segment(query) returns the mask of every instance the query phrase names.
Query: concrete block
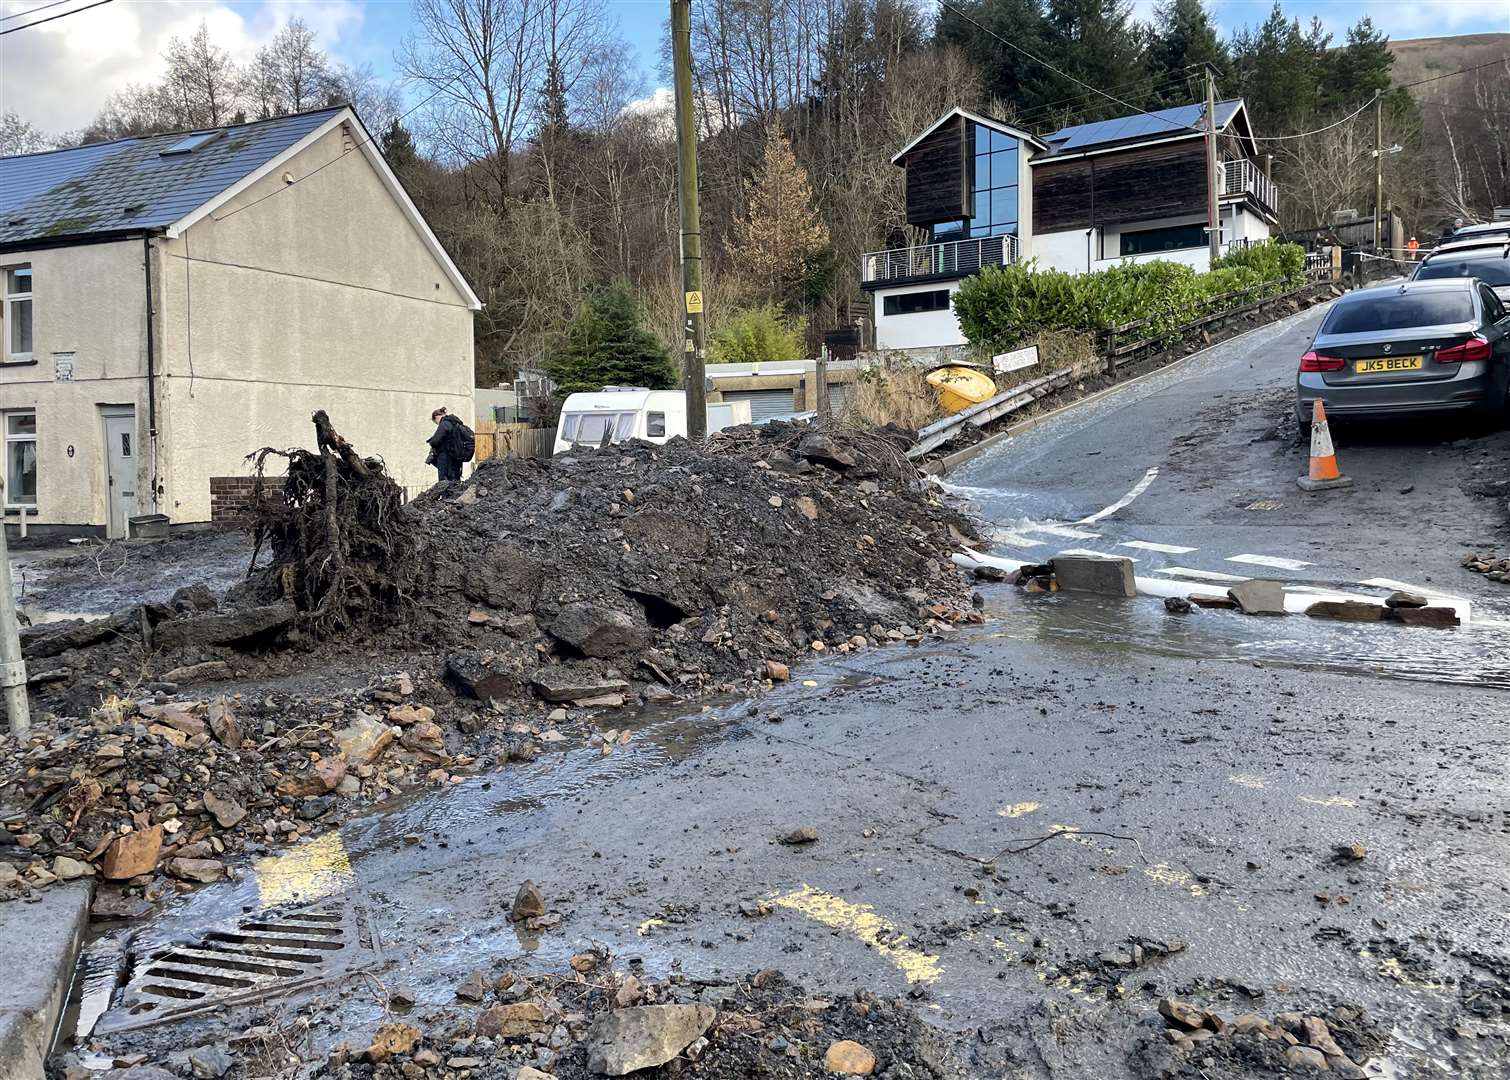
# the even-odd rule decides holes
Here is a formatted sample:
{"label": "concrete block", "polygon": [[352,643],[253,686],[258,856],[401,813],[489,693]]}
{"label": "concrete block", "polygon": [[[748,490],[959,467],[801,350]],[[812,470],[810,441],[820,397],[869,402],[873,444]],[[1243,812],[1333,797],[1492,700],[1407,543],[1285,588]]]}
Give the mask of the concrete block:
{"label": "concrete block", "polygon": [[0,965],[6,972],[6,992],[0,999],[0,1077],[43,1077],[44,1061],[70,986],[88,916],[92,887],[87,881],[51,885],[42,890],[36,903],[16,901],[0,904]]}
{"label": "concrete block", "polygon": [[1213,594],[1205,594],[1193,593],[1188,596],[1189,602],[1197,607],[1209,609],[1234,609],[1239,605],[1229,596],[1220,596]]}
{"label": "concrete block", "polygon": [[1286,614],[1284,593],[1282,583],[1271,579],[1249,579],[1233,585],[1228,591],[1229,596],[1245,614],[1256,615],[1282,615]]}
{"label": "concrete block", "polygon": [[1062,590],[1094,593],[1104,595],[1131,597],[1136,595],[1133,561],[1127,558],[1078,555],[1060,555],[1052,560],[1054,575]]}
{"label": "concrete block", "polygon": [[1456,612],[1452,607],[1428,606],[1413,608],[1401,607],[1391,609],[1389,614],[1392,619],[1407,625],[1443,627],[1455,627],[1461,624]]}

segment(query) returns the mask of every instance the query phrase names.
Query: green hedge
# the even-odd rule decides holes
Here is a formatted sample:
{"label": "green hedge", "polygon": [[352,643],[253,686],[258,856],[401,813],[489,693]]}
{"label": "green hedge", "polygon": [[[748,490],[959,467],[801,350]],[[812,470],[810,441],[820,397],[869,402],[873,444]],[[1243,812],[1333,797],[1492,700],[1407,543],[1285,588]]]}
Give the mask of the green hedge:
{"label": "green hedge", "polygon": [[1038,331],[1097,331],[1147,319],[1150,336],[1183,324],[1200,314],[1214,297],[1264,284],[1264,293],[1278,293],[1304,284],[1304,251],[1298,245],[1267,243],[1235,251],[1217,260],[1212,271],[1201,273],[1184,264],[1160,260],[1141,263],[1125,262],[1105,270],[1082,274],[1037,269],[1033,263],[986,268],[964,281],[952,300],[965,336],[974,346],[993,351],[1008,349]]}

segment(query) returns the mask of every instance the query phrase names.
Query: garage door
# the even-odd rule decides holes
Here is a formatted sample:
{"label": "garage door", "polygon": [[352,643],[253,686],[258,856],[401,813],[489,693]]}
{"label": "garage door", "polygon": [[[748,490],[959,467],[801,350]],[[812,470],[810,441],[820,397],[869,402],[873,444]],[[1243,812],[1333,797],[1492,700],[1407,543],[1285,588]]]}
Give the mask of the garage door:
{"label": "garage door", "polygon": [[726,391],[723,395],[724,401],[749,401],[753,423],[772,417],[790,415],[793,411],[794,396],[791,390]]}

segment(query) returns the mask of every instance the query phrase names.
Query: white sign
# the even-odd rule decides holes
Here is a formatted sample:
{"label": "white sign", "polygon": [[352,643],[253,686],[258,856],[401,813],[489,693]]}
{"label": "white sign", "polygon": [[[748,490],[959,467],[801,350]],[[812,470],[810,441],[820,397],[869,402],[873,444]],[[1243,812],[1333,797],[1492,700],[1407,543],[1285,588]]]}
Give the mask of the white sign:
{"label": "white sign", "polygon": [[994,371],[999,374],[1023,369],[1034,365],[1039,362],[1038,350],[1036,345],[1010,352],[993,356]]}
{"label": "white sign", "polygon": [[53,356],[54,362],[54,380],[61,383],[74,381],[74,364],[75,352],[54,352]]}

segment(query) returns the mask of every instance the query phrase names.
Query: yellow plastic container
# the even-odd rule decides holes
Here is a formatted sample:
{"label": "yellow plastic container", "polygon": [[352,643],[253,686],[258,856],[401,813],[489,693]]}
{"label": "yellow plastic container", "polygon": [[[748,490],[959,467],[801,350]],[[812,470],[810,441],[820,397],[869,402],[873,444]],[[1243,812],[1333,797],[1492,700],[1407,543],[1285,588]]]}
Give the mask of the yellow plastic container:
{"label": "yellow plastic container", "polygon": [[962,366],[947,366],[932,371],[926,377],[926,381],[936,389],[942,409],[950,413],[956,413],[987,400],[997,393],[994,381],[990,376],[976,369]]}

